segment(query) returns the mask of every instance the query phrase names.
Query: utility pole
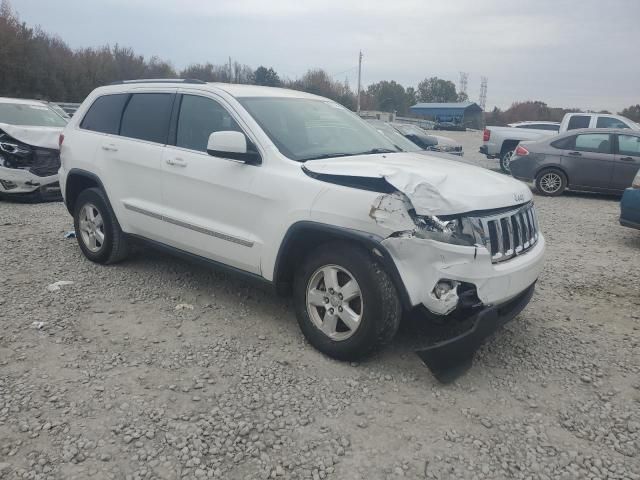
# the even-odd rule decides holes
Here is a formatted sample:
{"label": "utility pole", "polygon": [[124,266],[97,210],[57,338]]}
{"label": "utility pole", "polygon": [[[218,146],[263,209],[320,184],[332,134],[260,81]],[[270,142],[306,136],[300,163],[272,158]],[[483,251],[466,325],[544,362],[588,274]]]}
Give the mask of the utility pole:
{"label": "utility pole", "polygon": [[362,60],[363,56],[362,51],[359,52],[358,71],[358,75],[357,96],[357,112],[359,115],[360,111],[361,103],[360,97],[361,93],[361,74]]}
{"label": "utility pole", "polygon": [[229,58],[229,83],[233,83],[233,78],[232,65],[232,61],[230,55]]}

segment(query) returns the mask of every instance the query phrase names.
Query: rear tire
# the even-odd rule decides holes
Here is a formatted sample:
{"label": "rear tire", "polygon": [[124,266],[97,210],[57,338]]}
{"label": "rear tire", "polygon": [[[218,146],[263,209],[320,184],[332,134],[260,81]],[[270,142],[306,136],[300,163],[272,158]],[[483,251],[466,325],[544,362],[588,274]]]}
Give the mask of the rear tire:
{"label": "rear tire", "polygon": [[100,188],[89,188],[82,191],[75,202],[74,217],[74,224],[77,241],[84,255],[92,262],[103,264],[109,264],[121,261],[128,255],[128,244],[126,236],[122,231],[105,194]]}
{"label": "rear tire", "polygon": [[503,173],[507,174],[511,174],[510,167],[509,165],[512,157],[515,151],[516,150],[508,150],[501,155],[499,163],[500,163],[500,168]]}
{"label": "rear tire", "polygon": [[392,340],[399,326],[401,315],[401,308],[396,289],[383,267],[364,250],[347,242],[333,242],[319,247],[306,257],[296,272],[293,291],[293,300],[299,325],[307,340],[322,353],[339,360],[358,360]]}
{"label": "rear tire", "polygon": [[545,169],[540,171],[536,177],[535,183],[537,191],[542,195],[547,196],[558,196],[562,194],[566,188],[567,184],[567,177],[562,171],[555,169]]}

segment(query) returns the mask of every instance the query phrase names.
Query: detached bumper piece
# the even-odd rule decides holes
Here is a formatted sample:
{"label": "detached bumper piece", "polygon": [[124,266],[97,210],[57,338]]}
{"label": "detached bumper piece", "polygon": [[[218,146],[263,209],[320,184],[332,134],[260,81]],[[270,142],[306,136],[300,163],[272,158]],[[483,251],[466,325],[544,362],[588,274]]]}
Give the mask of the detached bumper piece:
{"label": "detached bumper piece", "polygon": [[443,383],[450,383],[457,379],[471,367],[474,355],[477,350],[491,334],[516,317],[526,306],[532,297],[535,287],[535,282],[516,297],[504,304],[486,308],[477,313],[472,320],[472,327],[463,333],[435,344],[423,350],[416,351],[416,353],[427,366],[438,380]]}

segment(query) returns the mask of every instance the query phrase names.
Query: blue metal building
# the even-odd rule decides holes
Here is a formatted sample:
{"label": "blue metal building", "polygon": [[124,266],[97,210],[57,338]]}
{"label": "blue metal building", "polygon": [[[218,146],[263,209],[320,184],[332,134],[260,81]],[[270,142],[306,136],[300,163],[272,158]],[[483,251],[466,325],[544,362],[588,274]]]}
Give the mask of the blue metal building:
{"label": "blue metal building", "polygon": [[448,122],[475,128],[480,128],[482,124],[482,110],[476,103],[467,101],[458,103],[419,103],[410,107],[410,111],[415,115],[422,117],[434,119],[437,123]]}

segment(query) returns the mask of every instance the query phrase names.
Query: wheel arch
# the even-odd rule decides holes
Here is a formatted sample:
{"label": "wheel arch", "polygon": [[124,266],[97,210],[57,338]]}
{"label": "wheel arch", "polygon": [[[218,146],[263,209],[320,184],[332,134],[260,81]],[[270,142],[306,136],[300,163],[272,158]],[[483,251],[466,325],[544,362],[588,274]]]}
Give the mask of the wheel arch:
{"label": "wheel arch", "polygon": [[507,139],[503,141],[502,146],[500,152],[500,156],[509,151],[515,149],[520,142],[522,140],[520,140]]}
{"label": "wheel arch", "polygon": [[100,188],[105,194],[108,202],[109,200],[106,191],[102,182],[96,174],[81,169],[73,168],[68,173],[65,183],[65,193],[64,197],[66,207],[70,214],[74,215],[75,205],[78,197],[82,191],[88,188]]}
{"label": "wheel arch", "polygon": [[291,225],[284,236],[277,254],[274,270],[273,282],[279,293],[288,293],[291,289],[295,268],[308,252],[326,243],[334,241],[345,241],[360,246],[383,265],[390,277],[398,293],[400,301],[404,309],[408,310],[412,308],[409,296],[394,261],[387,249],[381,244],[382,238],[376,235],[348,228],[308,221],[300,221]]}

